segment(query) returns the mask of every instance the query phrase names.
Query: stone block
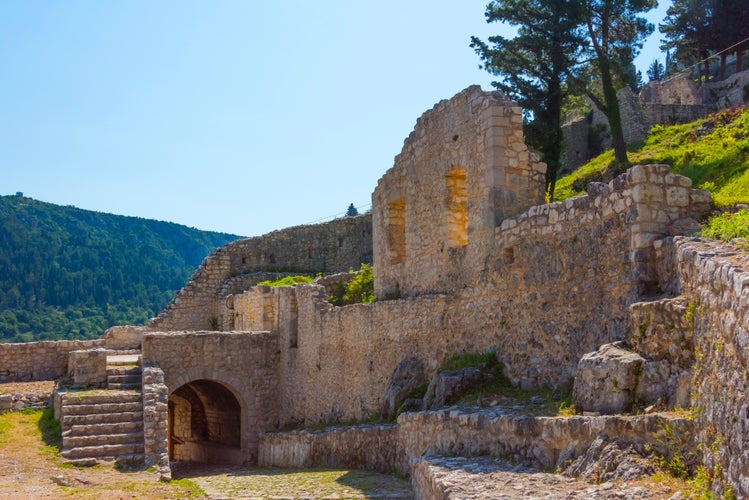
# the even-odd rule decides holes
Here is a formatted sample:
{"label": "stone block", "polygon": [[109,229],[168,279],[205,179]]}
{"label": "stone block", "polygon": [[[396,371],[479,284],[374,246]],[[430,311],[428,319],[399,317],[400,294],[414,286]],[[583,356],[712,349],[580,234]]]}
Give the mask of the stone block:
{"label": "stone block", "polygon": [[584,355],[579,362],[573,388],[573,402],[578,410],[611,414],[631,411],[635,400],[635,392],[645,359],[640,355],[625,348],[625,344],[620,341],[615,343],[602,345],[597,351]]}

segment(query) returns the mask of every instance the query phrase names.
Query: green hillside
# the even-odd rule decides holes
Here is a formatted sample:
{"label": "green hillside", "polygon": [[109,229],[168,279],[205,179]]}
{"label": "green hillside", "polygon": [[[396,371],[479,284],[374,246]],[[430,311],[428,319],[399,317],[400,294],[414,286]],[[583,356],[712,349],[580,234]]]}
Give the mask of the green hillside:
{"label": "green hillside", "polygon": [[0,341],[11,342],[53,339],[74,339],[97,338],[107,327],[117,324],[141,324],[158,312],[168,303],[175,291],[181,288],[206,255],[216,248],[239,238],[234,235],[202,231],[177,224],[108,214],[55,205],[20,196],[0,196]]}
{"label": "green hillside", "polygon": [[[711,190],[716,205],[725,206],[749,202],[749,108],[739,108],[720,112],[687,124],[664,127],[656,125],[642,143],[629,148],[629,159],[632,164],[666,163],[672,166],[672,171],[692,179],[694,187]],[[569,175],[559,179],[556,186],[555,199],[561,200],[584,193],[588,183],[595,181],[608,181],[623,170],[615,165],[613,151],[607,151]]]}

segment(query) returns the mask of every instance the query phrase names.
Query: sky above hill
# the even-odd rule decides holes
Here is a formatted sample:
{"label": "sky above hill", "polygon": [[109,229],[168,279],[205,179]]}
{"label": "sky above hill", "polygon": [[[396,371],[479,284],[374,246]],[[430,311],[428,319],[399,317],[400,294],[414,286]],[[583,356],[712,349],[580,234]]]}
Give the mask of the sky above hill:
{"label": "sky above hill", "polygon": [[[479,60],[469,45],[471,34],[486,39],[502,27],[484,22],[485,0],[278,1],[238,0],[81,1],[4,0],[0,6],[0,195],[21,193],[34,199],[92,210],[170,221],[202,229],[252,236],[291,226],[316,222],[343,215],[351,202],[362,211],[368,209],[376,182],[392,164],[418,117],[441,99],[447,99],[473,83],[488,90],[493,77],[479,68]],[[643,74],[654,57],[660,57],[657,29],[636,64]],[[647,17],[658,24],[670,2],[664,2]]]}

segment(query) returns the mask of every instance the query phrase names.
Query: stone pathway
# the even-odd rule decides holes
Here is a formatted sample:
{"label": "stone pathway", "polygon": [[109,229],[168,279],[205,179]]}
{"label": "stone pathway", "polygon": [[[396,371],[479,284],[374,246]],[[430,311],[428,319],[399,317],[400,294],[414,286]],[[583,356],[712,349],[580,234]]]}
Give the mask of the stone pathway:
{"label": "stone pathway", "polygon": [[389,499],[413,499],[413,494],[408,481],[389,474],[355,470],[331,469],[308,469],[304,470],[213,465],[178,462],[172,464],[172,475],[174,479],[186,477],[200,486],[211,499],[355,499],[366,498]]}
{"label": "stone pathway", "polygon": [[597,485],[564,477],[558,474],[546,473],[532,466],[526,465],[515,465],[499,459],[489,457],[461,458],[424,457],[415,467],[413,480],[416,488],[424,498],[436,498],[470,500],[476,499],[656,499],[679,498],[679,493],[674,494],[668,486],[654,484],[644,485],[621,482],[607,482]]}

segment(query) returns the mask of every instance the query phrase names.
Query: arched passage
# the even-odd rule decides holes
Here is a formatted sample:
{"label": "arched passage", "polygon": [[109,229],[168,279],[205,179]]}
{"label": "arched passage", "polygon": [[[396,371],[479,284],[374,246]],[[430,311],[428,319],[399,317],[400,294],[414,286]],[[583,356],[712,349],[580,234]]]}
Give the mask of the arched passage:
{"label": "arched passage", "polygon": [[169,460],[180,461],[190,461],[211,463],[240,464],[246,461],[241,449],[242,423],[242,411],[240,403],[228,387],[216,381],[201,379],[184,384],[171,393],[168,403],[169,417]]}

